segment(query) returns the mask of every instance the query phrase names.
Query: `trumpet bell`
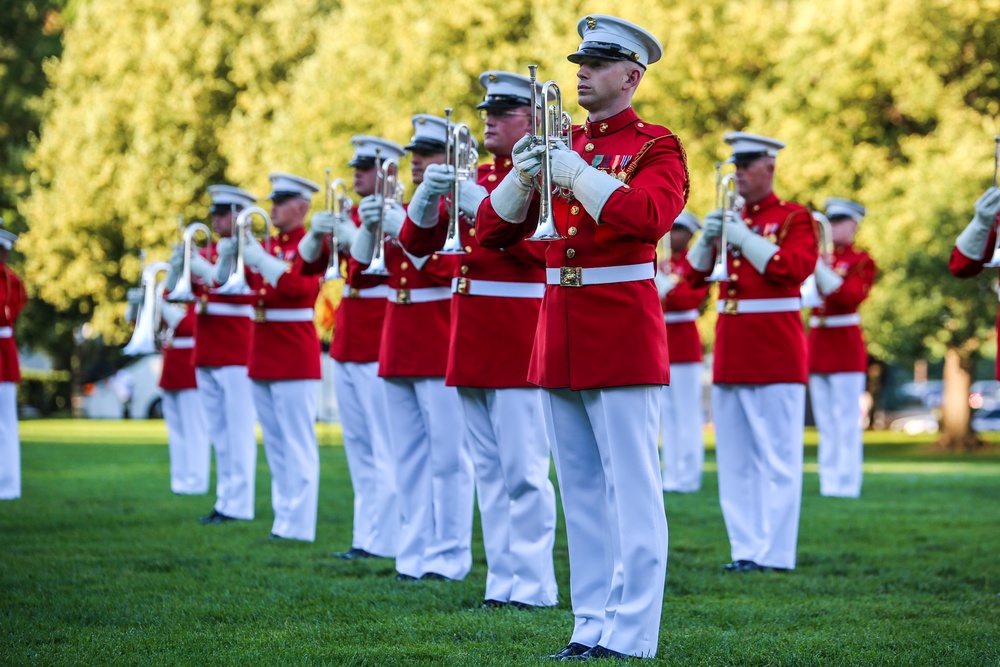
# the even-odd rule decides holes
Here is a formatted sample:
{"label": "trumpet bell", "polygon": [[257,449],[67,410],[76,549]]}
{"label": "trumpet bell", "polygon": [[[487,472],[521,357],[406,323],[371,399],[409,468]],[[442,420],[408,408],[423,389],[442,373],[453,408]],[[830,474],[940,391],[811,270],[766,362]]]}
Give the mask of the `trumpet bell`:
{"label": "trumpet bell", "polygon": [[529,241],[546,241],[559,240],[565,238],[558,231],[550,213],[546,218],[543,223],[538,226],[533,234],[525,239]]}
{"label": "trumpet bell", "polygon": [[157,273],[169,271],[169,265],[165,262],[154,262],[145,268],[142,275],[143,297],[135,327],[131,339],[123,348],[122,352],[126,355],[135,356],[157,352],[156,335],[160,322],[156,296],[157,288],[155,280]]}
{"label": "trumpet bell", "polygon": [[455,234],[447,239],[445,244],[441,249],[437,251],[437,254],[453,255],[464,254],[465,250],[462,245],[461,240],[458,234]]}
{"label": "trumpet bell", "polygon": [[214,290],[214,293],[222,295],[239,296],[243,296],[253,294],[253,290],[249,286],[246,280],[244,272],[234,272],[224,284]]}
{"label": "trumpet bell", "polygon": [[800,286],[800,294],[803,308],[818,308],[823,306],[824,302],[822,296],[819,291],[816,282],[815,274],[811,274]]}
{"label": "trumpet bell", "polygon": [[721,261],[716,263],[711,274],[706,278],[706,282],[721,282],[729,279],[729,275],[727,267],[727,262],[724,256]]}

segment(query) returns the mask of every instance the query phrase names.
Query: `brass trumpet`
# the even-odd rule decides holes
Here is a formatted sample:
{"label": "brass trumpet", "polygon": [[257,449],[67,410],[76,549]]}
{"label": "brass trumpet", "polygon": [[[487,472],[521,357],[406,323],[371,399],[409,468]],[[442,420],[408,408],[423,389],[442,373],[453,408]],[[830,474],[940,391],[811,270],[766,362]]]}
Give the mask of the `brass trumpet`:
{"label": "brass trumpet", "polygon": [[712,272],[706,279],[707,282],[719,282],[728,280],[729,276],[728,265],[728,245],[725,222],[727,213],[735,213],[739,218],[744,204],[744,198],[738,194],[736,176],[732,173],[721,177],[721,162],[717,167],[717,177],[716,210],[721,210],[723,217],[723,222],[716,262]]}
{"label": "brass trumpet", "polygon": [[450,165],[454,168],[455,177],[451,190],[451,199],[448,206],[450,220],[447,236],[444,245],[438,252],[442,254],[461,254],[465,252],[461,240],[460,217],[462,213],[459,204],[459,189],[461,183],[476,179],[477,172],[478,154],[475,148],[475,144],[469,126],[465,123],[457,123],[451,130],[448,140],[448,156]]}
{"label": "brass trumpet", "polygon": [[[352,206],[345,180],[339,177],[331,183],[330,178],[331,169],[326,168],[326,210],[333,213],[339,221],[344,220],[350,213]],[[324,280],[343,279],[340,269],[340,261],[338,243],[335,233],[331,233],[329,241],[331,248],[328,266],[324,275]]]}
{"label": "brass trumpet", "polygon": [[552,198],[557,195],[567,199],[572,198],[572,192],[566,188],[554,188],[552,183],[550,161],[551,150],[558,141],[572,149],[572,118],[568,112],[563,111],[560,88],[552,79],[544,84],[540,93],[543,109],[540,132],[536,117],[537,102],[535,89],[537,65],[529,65],[531,98],[533,145],[545,145],[544,160],[539,174],[540,180],[540,196],[539,219],[535,232],[525,240],[544,241],[557,240],[565,238],[557,231],[552,214]]}
{"label": "brass trumpet", "polygon": [[192,255],[194,248],[194,235],[200,231],[205,235],[206,243],[210,243],[212,238],[211,230],[205,224],[198,222],[192,222],[184,230],[182,236],[184,259],[181,276],[173,290],[165,296],[167,301],[176,302],[192,302],[196,299],[193,290],[191,269]]}
{"label": "brass trumpet", "polygon": [[135,327],[131,338],[122,351],[126,355],[135,356],[153,353],[157,351],[156,334],[160,324],[160,313],[157,307],[157,291],[162,289],[162,283],[157,283],[156,279],[157,273],[169,271],[170,265],[166,262],[159,261],[149,264],[142,271],[141,285],[143,289],[143,298],[140,304]]}
{"label": "brass trumpet", "polygon": [[377,173],[375,187],[375,195],[382,198],[382,206],[378,222],[375,231],[376,244],[372,259],[368,267],[361,274],[386,276],[391,275],[386,267],[385,254],[385,236],[383,222],[386,209],[391,206],[402,201],[404,186],[398,181],[398,163],[392,159],[382,162],[377,155],[376,160]]}
{"label": "brass trumpet", "polygon": [[246,280],[245,271],[244,251],[246,239],[252,236],[252,216],[257,213],[265,222],[265,231],[264,242],[266,250],[270,251],[271,225],[271,218],[265,210],[257,206],[251,206],[241,210],[235,221],[235,230],[237,241],[237,248],[235,269],[225,284],[214,290],[215,294],[230,295],[248,295],[253,293]]}

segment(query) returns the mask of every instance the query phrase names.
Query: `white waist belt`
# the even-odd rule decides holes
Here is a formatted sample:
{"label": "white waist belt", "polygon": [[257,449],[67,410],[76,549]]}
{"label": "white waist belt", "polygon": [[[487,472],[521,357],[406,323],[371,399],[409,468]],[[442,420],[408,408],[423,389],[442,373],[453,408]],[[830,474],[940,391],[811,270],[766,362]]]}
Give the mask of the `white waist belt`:
{"label": "white waist belt", "polygon": [[721,300],[717,301],[717,312],[725,314],[751,314],[785,312],[797,311],[801,309],[801,299],[797,297],[787,298],[757,299],[737,300],[733,299]]}
{"label": "white waist belt", "polygon": [[177,338],[173,338],[170,342],[170,347],[174,349],[192,349],[194,346],[194,342],[195,342],[193,337],[181,337]]}
{"label": "white waist belt", "polygon": [[255,322],[312,322],[314,319],[314,309],[310,308],[276,309],[267,309],[259,308],[254,311]]}
{"label": "white waist belt", "polygon": [[5,327],[0,327],[0,338],[13,338],[13,328],[8,326],[3,326]]}
{"label": "white waist belt", "polygon": [[403,288],[397,289],[390,289],[388,296],[388,301],[392,303],[403,305],[449,300],[451,299],[451,290],[447,287],[442,286],[438,287],[416,288],[410,289]]}
{"label": "white waist belt", "polygon": [[389,294],[389,289],[387,285],[383,284],[367,288],[355,288],[345,284],[342,291],[343,298],[387,298]]}
{"label": "white waist belt", "polygon": [[668,312],[664,312],[664,323],[672,323],[693,322],[697,320],[699,316],[699,312],[696,308],[691,310]]}
{"label": "white waist belt", "polygon": [[463,278],[453,278],[451,290],[455,294],[482,296],[520,298],[543,298],[545,286],[541,283],[479,280],[474,280],[462,277]]}
{"label": "white waist belt", "polygon": [[810,316],[808,325],[812,328],[832,328],[853,326],[861,324],[860,314],[856,313],[849,314],[822,316]]}
{"label": "white waist belt", "polygon": [[198,312],[209,315],[218,316],[254,317],[254,310],[252,306],[248,304],[239,304],[215,302],[206,302]]}
{"label": "white waist belt", "polygon": [[592,285],[617,283],[653,279],[655,271],[652,262],[638,264],[606,267],[583,268],[579,267],[546,268],[546,283],[550,285],[558,285],[566,287],[576,287]]}

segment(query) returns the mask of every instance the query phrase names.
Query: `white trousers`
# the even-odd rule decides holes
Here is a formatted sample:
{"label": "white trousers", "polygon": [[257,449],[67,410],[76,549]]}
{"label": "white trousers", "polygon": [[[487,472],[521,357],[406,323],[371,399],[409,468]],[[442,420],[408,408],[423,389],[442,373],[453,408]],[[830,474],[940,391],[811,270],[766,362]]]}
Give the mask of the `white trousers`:
{"label": "white trousers", "polygon": [[376,362],[358,363],[333,361],[333,379],[343,431],[343,441],[354,494],[353,534],[352,547],[385,557],[395,557],[399,528],[399,514],[395,476],[395,460],[389,441],[383,380],[377,376],[378,366]]}
{"label": "white trousers", "polygon": [[662,492],[657,448],[661,386],[634,386],[577,391],[565,389],[543,390],[543,411],[559,481],[569,550],[571,599],[576,624],[570,641],[590,646],[598,645],[632,656],[652,657],[656,654],[667,563],[668,534]]}
{"label": "white trousers", "polygon": [[795,568],[797,538],[802,494],[805,386],[800,384],[771,384],[767,385],[713,385],[712,401],[715,423],[720,502],[731,546],[732,560],[749,560],[763,566],[788,569]]}
{"label": "white trousers", "polygon": [[818,459],[821,496],[856,497],[861,495],[863,454],[860,399],[864,391],[866,378],[863,372],[810,375],[809,382],[812,409],[819,436]]}
{"label": "white trousers", "polygon": [[172,493],[181,494],[203,494],[208,492],[209,486],[211,448],[206,425],[206,419],[198,393],[196,389],[174,391],[163,391],[161,397],[164,419],[167,428],[170,465],[170,485]]}
{"label": "white trousers", "polygon": [[217,481],[215,511],[233,518],[248,520],[254,519],[254,503],[257,449],[255,426],[257,419],[251,385],[245,366],[196,367],[197,385],[207,423],[209,436],[215,449]]}
{"label": "white trousers", "polygon": [[319,380],[254,381],[253,396],[262,430],[265,453],[272,478],[271,488],[274,517],[271,533],[283,538],[314,542],[315,538],[318,507],[319,483],[319,452],[315,428],[317,387]]}
{"label": "white trousers", "polygon": [[474,463],[476,491],[480,512],[488,571],[486,581],[485,599],[506,602],[519,602],[536,606],[554,606],[557,602],[557,590],[552,557],[556,522],[555,493],[549,478],[549,449],[542,418],[540,390],[525,388],[489,389],[459,387],[467,439]]}
{"label": "white trousers", "polygon": [[471,568],[471,541],[474,486],[472,464],[465,441],[460,402],[455,388],[445,386],[443,378],[386,378],[385,385],[390,439],[395,454],[401,525],[396,558],[396,568],[399,573],[419,578],[427,573],[436,573],[452,579],[463,579]]}
{"label": "white trousers", "polygon": [[702,386],[701,382],[702,364],[696,363],[670,364],[670,385],[662,387],[660,421],[662,476],[662,487],[664,491],[690,493],[700,489],[704,464],[704,440],[702,410]]}
{"label": "white trousers", "polygon": [[10,382],[2,382],[0,386],[0,500],[12,500],[21,497],[21,468],[17,405],[17,384]]}

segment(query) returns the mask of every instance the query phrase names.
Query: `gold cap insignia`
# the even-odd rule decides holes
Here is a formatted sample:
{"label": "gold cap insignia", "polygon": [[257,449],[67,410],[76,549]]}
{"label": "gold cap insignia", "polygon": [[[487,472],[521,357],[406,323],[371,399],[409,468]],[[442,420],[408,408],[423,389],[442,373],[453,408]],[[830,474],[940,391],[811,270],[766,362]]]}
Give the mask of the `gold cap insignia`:
{"label": "gold cap insignia", "polygon": [[587,18],[586,16],[586,22],[587,28],[591,30],[595,29],[596,25],[596,21],[597,20],[592,17],[588,16]]}
{"label": "gold cap insignia", "polygon": [[497,78],[495,74],[491,73],[488,76],[488,80],[491,82],[496,82],[497,80]]}

